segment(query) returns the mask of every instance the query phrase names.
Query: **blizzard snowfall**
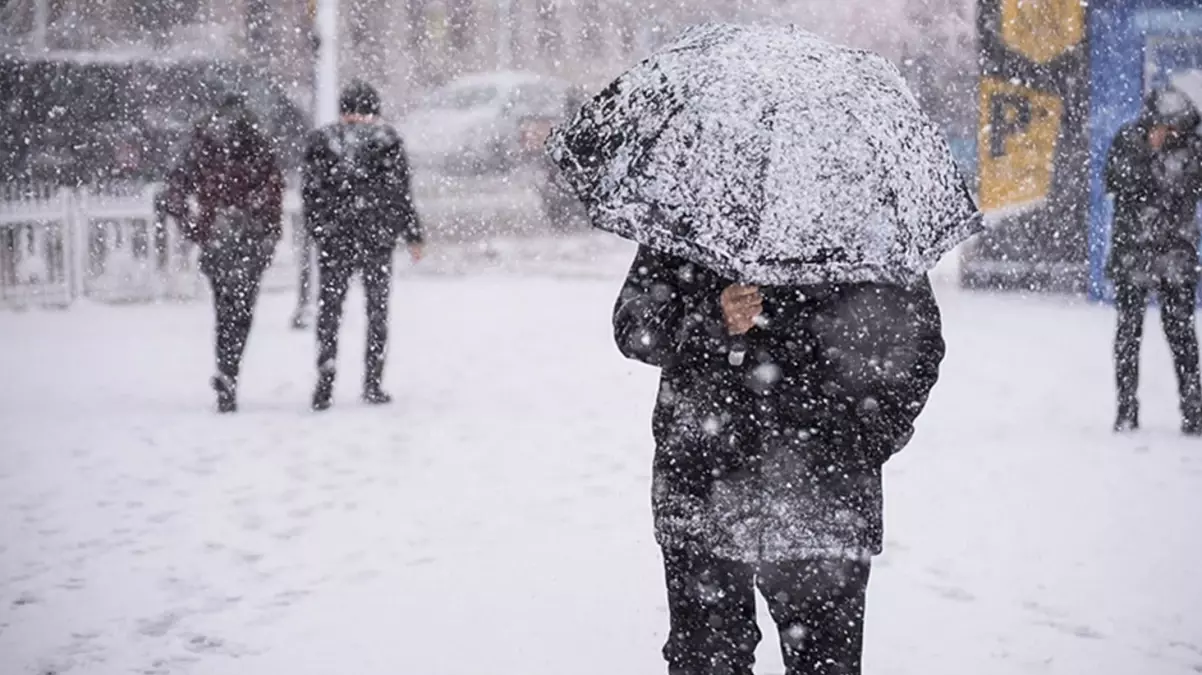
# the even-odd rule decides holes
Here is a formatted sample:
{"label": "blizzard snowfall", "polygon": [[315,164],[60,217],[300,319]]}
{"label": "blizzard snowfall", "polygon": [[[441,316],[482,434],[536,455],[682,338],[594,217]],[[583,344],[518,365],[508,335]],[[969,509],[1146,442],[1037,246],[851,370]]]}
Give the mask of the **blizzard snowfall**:
{"label": "blizzard snowfall", "polygon": [[[0,675],[252,674],[649,675],[666,672],[658,653],[668,621],[649,511],[650,416],[657,372],[621,358],[612,344],[609,317],[629,250],[588,246],[526,262],[447,265],[401,272],[394,292],[392,348],[386,385],[400,400],[389,408],[367,408],[357,401],[363,346],[362,295],[351,291],[334,409],[319,416],[306,410],[314,375],[314,336],[288,330],[291,294],[264,295],[246,359],[239,415],[220,418],[212,412],[209,304],[116,307],[82,304],[68,311],[0,314]],[[1202,672],[1202,442],[1179,437],[1172,367],[1154,314],[1149,316],[1143,391],[1145,432],[1123,438],[1112,435],[1111,311],[1064,298],[977,294],[941,287],[948,358],[914,443],[890,465],[887,481],[887,553],[876,562],[869,595],[866,672],[882,675],[1169,675]],[[780,672],[774,636],[762,644],[760,672]]]}

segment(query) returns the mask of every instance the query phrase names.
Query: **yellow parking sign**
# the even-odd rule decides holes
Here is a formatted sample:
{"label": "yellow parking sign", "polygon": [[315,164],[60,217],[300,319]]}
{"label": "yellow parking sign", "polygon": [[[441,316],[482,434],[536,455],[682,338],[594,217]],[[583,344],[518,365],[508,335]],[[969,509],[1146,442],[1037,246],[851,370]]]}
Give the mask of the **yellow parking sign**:
{"label": "yellow parking sign", "polygon": [[984,211],[1015,210],[1042,203],[1051,193],[1055,171],[1057,144],[1064,115],[1064,104],[1058,95],[1015,84],[995,77],[985,77],[981,83],[981,99],[979,143],[980,179],[980,206]]}
{"label": "yellow parking sign", "polygon": [[1085,37],[1086,22],[1084,0],[1003,0],[1001,7],[1001,38],[1008,48],[1039,64],[1049,63],[1082,42]]}

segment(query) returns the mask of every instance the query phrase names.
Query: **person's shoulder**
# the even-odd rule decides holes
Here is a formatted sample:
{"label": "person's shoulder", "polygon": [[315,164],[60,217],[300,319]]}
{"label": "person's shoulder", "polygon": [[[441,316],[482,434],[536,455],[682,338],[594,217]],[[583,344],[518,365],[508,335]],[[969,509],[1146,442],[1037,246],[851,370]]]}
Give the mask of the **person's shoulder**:
{"label": "person's shoulder", "polygon": [[304,137],[304,142],[307,147],[314,147],[325,143],[329,137],[328,126],[324,126],[309,130]]}
{"label": "person's shoulder", "polygon": [[379,145],[386,147],[403,146],[403,141],[401,136],[395,127],[390,124],[383,122],[373,122],[373,138]]}
{"label": "person's shoulder", "polygon": [[1121,126],[1115,136],[1115,143],[1130,144],[1142,143],[1144,138],[1143,125],[1137,121],[1130,121]]}
{"label": "person's shoulder", "polygon": [[328,151],[332,147],[334,147],[341,133],[341,129],[339,123],[332,123],[313,129],[306,134],[305,145],[308,153],[319,153]]}
{"label": "person's shoulder", "polygon": [[1202,158],[1202,126],[1187,135],[1186,142],[1187,147],[1198,157]]}

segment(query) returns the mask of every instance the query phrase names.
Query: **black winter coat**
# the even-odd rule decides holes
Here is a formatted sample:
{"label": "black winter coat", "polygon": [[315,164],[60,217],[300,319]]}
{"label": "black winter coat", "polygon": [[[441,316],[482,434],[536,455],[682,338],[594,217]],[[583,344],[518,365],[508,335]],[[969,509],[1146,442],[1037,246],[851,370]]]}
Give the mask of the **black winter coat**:
{"label": "black winter coat", "polygon": [[[250,231],[246,235],[263,241],[272,248],[281,236],[282,205],[284,181],[277,157],[254,115],[242,106],[228,106],[220,109],[202,119],[194,128],[188,149],[182,161],[169,173],[162,192],[156,199],[156,210],[176,218],[183,227],[183,234],[194,241],[204,243],[210,239],[218,211],[232,209],[249,215]],[[199,210],[195,217],[189,217],[188,199],[195,195]]]}
{"label": "black winter coat", "polygon": [[319,246],[366,250],[392,249],[399,238],[410,244],[422,242],[422,231],[412,197],[409,164],[401,138],[392,127],[382,124],[355,122],[342,122],[314,131],[309,140],[304,157],[302,196],[306,225]]}
{"label": "black winter coat", "polygon": [[1114,197],[1115,205],[1110,252],[1105,270],[1112,280],[1151,283],[1162,280],[1192,283],[1197,280],[1199,235],[1197,208],[1202,195],[1202,140],[1194,133],[1172,134],[1160,152],[1154,151],[1148,143],[1149,124],[1145,119],[1125,125],[1112,142],[1105,170],[1106,190]]}
{"label": "black winter coat", "polygon": [[697,546],[718,557],[749,562],[773,562],[832,556],[868,557],[882,551],[882,464],[910,440],[914,422],[937,379],[944,350],[939,309],[926,280],[910,288],[871,284],[764,289],[766,323],[745,335],[746,358],[735,367],[718,299],[729,282],[696,265],[641,247],[630,270],[614,311],[615,340],[624,355],[663,369],[652,425],[655,442],[653,501],[657,541],[666,548]]}

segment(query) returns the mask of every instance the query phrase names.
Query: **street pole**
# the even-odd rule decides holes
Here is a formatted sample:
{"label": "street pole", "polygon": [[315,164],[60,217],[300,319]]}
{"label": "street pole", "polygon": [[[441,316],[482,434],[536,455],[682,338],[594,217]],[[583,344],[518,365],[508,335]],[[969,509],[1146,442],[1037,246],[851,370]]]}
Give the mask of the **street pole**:
{"label": "street pole", "polygon": [[507,70],[512,67],[513,55],[512,45],[513,41],[512,8],[512,0],[498,0],[499,28],[497,35],[497,51],[498,69]]}
{"label": "street pole", "polygon": [[34,0],[34,10],[32,40],[34,49],[38,51],[45,51],[47,48],[47,34],[49,19],[49,0]]}
{"label": "street pole", "polygon": [[339,21],[338,0],[316,0],[314,23],[318,40],[315,78],[316,86],[315,96],[317,104],[314,117],[316,125],[321,126],[335,122],[338,117],[339,82],[338,77],[338,25]]}

